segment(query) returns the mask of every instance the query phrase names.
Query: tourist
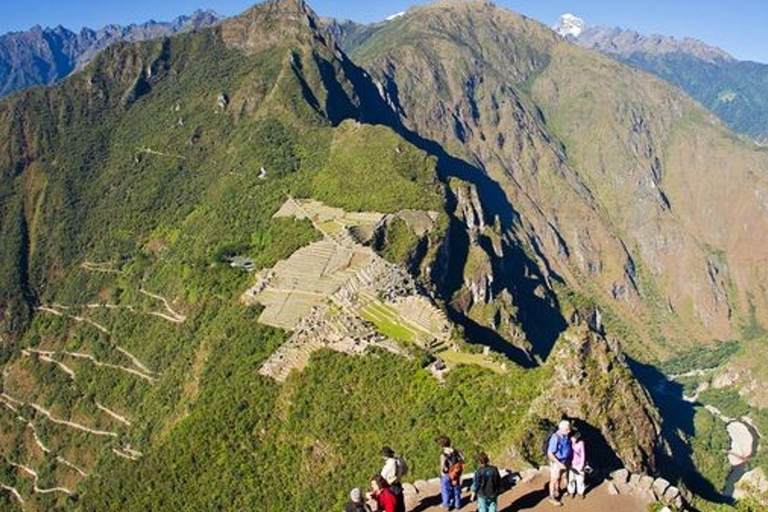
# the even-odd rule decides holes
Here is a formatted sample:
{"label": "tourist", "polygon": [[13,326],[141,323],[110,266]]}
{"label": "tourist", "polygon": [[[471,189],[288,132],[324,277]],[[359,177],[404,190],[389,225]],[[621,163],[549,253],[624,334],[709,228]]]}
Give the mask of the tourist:
{"label": "tourist", "polygon": [[405,501],[402,484],[402,478],[407,472],[407,468],[404,461],[401,457],[396,457],[394,450],[388,446],[383,446],[381,453],[385,462],[380,474],[388,483],[391,491],[395,496],[397,500],[397,512],[405,512]]}
{"label": "tourist", "polygon": [[448,510],[461,508],[461,477],[464,467],[464,461],[461,452],[451,447],[451,440],[446,436],[440,436],[436,441],[441,448],[440,463],[442,508]]}
{"label": "tourist", "polygon": [[567,493],[573,497],[579,496],[583,499],[585,496],[585,484],[586,458],[585,445],[583,440],[579,431],[574,431],[571,436],[572,456],[568,474],[568,480]]}
{"label": "tourist", "polygon": [[567,420],[561,420],[557,430],[549,439],[547,451],[547,457],[550,464],[550,471],[549,500],[552,505],[557,506],[562,506],[560,499],[560,488],[562,476],[566,473],[572,454],[572,449],[569,435],[571,431],[571,423]]}
{"label": "tourist", "polygon": [[379,474],[376,474],[372,479],[371,484],[372,492],[368,494],[368,498],[372,500],[376,503],[378,512],[397,512],[397,501],[386,480]]}
{"label": "tourist", "polygon": [[484,453],[481,453],[476,456],[476,460],[479,465],[474,474],[472,488],[472,500],[477,499],[477,512],[497,512],[497,503],[499,494],[501,493],[501,477],[497,467],[490,465],[488,456]]}
{"label": "tourist", "polygon": [[363,498],[361,490],[358,488],[353,488],[349,495],[349,500],[346,505],[345,512],[372,512],[369,506],[363,502]]}

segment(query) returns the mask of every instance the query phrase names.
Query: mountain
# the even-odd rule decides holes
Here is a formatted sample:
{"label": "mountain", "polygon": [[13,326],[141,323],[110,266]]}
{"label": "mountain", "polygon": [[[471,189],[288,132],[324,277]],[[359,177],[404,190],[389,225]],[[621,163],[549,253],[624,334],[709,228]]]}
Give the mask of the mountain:
{"label": "mountain", "polygon": [[436,436],[447,433],[467,454],[483,450],[511,470],[545,463],[539,446],[560,417],[573,417],[599,455],[601,474],[620,468],[663,476],[700,494],[689,499],[722,500],[726,427],[702,406],[678,400],[670,413],[664,365],[713,363],[699,353],[722,352],[759,342],[767,304],[761,235],[768,220],[764,199],[768,153],[740,139],[677,88],[603,56],[572,45],[543,25],[487,3],[446,2],[410,10],[358,39],[349,55],[334,42],[340,37],[301,0],[277,0],[261,4],[218,25],[150,41],[115,43],[58,85],[27,89],[0,101],[0,360],[0,476],[2,508],[32,510],[340,510],[351,487],[364,485],[379,467],[381,445],[391,445],[407,457],[413,483],[435,476]]}
{"label": "mountain", "polygon": [[[692,38],[677,39],[661,35],[646,36],[632,30],[594,26],[589,26],[582,20],[571,15],[564,15],[554,29],[580,46],[593,49],[658,76],[680,87],[703,105],[716,114],[732,129],[763,143],[768,139],[768,97],[765,92],[768,81],[768,65],[760,63],[738,60],[723,50]],[[574,25],[581,29],[573,31]]]}
{"label": "mountain", "polygon": [[197,11],[189,16],[181,16],[170,22],[161,22],[151,21],[141,24],[132,24],[127,26],[109,25],[97,30],[86,28],[77,33],[60,26],[53,28],[34,27],[28,31],[11,33],[0,36],[0,97],[21,89],[36,85],[48,85],[58,82],[86,64],[100,51],[117,41],[128,41],[135,42],[169,36],[184,31],[197,29],[215,24],[222,18],[212,11]]}

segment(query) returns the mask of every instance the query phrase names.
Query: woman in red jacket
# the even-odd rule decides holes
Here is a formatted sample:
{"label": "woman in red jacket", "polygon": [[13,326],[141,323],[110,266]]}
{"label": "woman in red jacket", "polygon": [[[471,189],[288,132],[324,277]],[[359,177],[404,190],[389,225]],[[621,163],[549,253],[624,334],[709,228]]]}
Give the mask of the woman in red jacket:
{"label": "woman in red jacket", "polygon": [[369,495],[369,499],[373,500],[377,503],[379,512],[396,512],[397,500],[395,496],[389,488],[389,484],[380,474],[373,477],[371,484],[372,491]]}

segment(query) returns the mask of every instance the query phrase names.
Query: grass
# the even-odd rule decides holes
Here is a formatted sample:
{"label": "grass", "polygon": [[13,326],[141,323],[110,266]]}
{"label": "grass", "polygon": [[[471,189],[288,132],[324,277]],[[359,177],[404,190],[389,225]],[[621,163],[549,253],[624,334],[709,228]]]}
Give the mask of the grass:
{"label": "grass", "polygon": [[441,351],[439,357],[448,364],[461,365],[472,365],[484,368],[492,371],[498,374],[503,374],[507,372],[502,367],[500,363],[496,362],[481,354],[477,354],[462,352],[451,350]]}
{"label": "grass", "polygon": [[400,317],[395,310],[379,302],[371,302],[360,309],[359,314],[366,320],[374,324],[377,330],[381,333],[397,341],[412,343],[416,341],[420,333],[407,325]]}

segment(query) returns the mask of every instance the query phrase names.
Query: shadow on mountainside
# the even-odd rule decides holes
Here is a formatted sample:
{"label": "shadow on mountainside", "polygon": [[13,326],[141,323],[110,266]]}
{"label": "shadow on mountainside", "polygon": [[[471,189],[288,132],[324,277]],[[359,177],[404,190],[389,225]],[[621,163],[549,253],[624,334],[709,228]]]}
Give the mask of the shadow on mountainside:
{"label": "shadow on mountainside", "polygon": [[662,426],[662,436],[670,446],[671,454],[659,453],[660,465],[665,471],[665,477],[681,481],[692,491],[706,500],[717,503],[731,503],[733,500],[725,496],[708,480],[698,471],[693,460],[692,448],[677,434],[681,432],[686,436],[692,437],[696,434],[694,422],[695,410],[694,404],[683,400],[683,386],[670,380],[656,368],[627,357],[629,366],[637,378],[649,392],[654,403],[664,419]]}
{"label": "shadow on mountainside", "polygon": [[[532,345],[532,354],[543,360],[547,358],[560,334],[566,329],[567,323],[561,314],[557,298],[548,286],[538,266],[523,249],[520,242],[511,236],[520,216],[511,204],[501,187],[481,169],[449,154],[436,142],[425,139],[417,134],[400,127],[399,132],[408,142],[437,158],[437,166],[440,179],[446,182],[451,178],[456,178],[474,185],[480,198],[486,223],[491,226],[497,218],[504,233],[508,234],[503,241],[504,258],[493,258],[493,293],[496,297],[504,290],[508,291],[518,309],[518,320],[523,331]],[[447,262],[443,265],[434,265],[445,269],[440,292],[446,303],[463,285],[463,271],[467,258],[470,243],[468,234],[462,223],[452,215],[449,238],[451,247],[446,252]],[[490,346],[524,367],[535,366],[533,358],[523,350],[513,346],[492,329],[477,324],[460,311],[453,311],[451,320],[463,326],[471,342]],[[456,199],[449,194],[447,208],[449,212],[455,211]],[[493,254],[492,247],[484,247],[487,254]]]}
{"label": "shadow on mountainside", "polygon": [[[386,125],[391,128],[411,144],[436,158],[439,179],[444,182],[456,178],[474,185],[480,198],[484,216],[491,226],[497,218],[504,234],[504,257],[494,262],[494,296],[506,289],[512,297],[517,308],[520,326],[533,347],[532,354],[514,346],[492,329],[480,325],[468,318],[464,313],[448,306],[450,319],[464,328],[470,342],[489,346],[525,368],[537,365],[532,355],[543,360],[547,358],[561,332],[568,326],[560,311],[559,304],[537,264],[523,249],[521,243],[513,234],[520,217],[499,184],[492,179],[480,168],[449,154],[439,143],[425,138],[404,126],[401,121],[402,109],[397,103],[398,93],[396,84],[390,82],[383,85],[390,102],[385,101],[369,74],[342,54],[341,63],[345,76],[353,83],[358,109],[347,93],[332,78],[336,70],[327,63],[320,63],[328,94],[325,107],[333,123],[337,124],[345,118],[352,118],[361,122]],[[465,226],[452,214],[449,229],[450,248],[445,253],[445,263],[434,267],[442,267],[439,278],[434,280],[439,286],[439,294],[447,304],[463,284],[463,270],[468,256],[469,238]],[[456,199],[449,192],[446,207],[447,212],[455,211]]]}

